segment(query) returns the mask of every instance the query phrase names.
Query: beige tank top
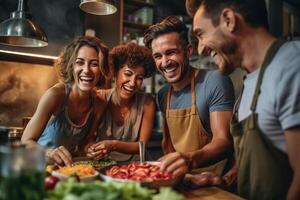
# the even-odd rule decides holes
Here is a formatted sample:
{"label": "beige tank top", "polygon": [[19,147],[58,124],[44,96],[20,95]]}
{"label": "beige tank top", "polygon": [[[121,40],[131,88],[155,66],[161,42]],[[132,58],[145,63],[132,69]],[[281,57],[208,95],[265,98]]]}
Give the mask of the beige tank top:
{"label": "beige tank top", "polygon": [[[96,141],[107,140],[119,140],[127,142],[133,142],[138,140],[139,134],[139,130],[141,125],[143,113],[143,107],[146,96],[146,94],[142,93],[138,93],[133,97],[134,101],[131,108],[130,112],[128,116],[125,120],[123,125],[119,126],[115,122],[112,118],[112,115],[108,107],[106,109],[103,115],[100,123],[98,127]],[[139,159],[138,154],[133,155],[131,154],[127,154],[113,151],[115,152],[110,152],[109,157],[114,160],[119,161],[135,161]],[[104,95],[104,96],[108,104],[111,100],[112,94],[114,90],[113,88],[107,92],[100,92],[100,95]]]}

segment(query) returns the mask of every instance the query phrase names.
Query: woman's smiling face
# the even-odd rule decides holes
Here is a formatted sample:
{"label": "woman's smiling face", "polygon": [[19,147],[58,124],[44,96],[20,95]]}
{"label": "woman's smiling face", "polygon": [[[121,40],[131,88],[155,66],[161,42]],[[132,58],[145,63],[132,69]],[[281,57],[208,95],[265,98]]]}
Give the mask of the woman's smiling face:
{"label": "woman's smiling face", "polygon": [[119,95],[120,99],[125,100],[129,100],[141,87],[143,82],[145,71],[144,67],[142,66],[129,67],[126,63],[124,66],[119,69],[116,75],[116,89]]}
{"label": "woman's smiling face", "polygon": [[78,51],[73,68],[74,84],[76,84],[79,89],[80,90],[84,92],[91,91],[96,85],[99,79],[101,73],[98,52],[93,48],[89,46],[86,45],[81,47]]}

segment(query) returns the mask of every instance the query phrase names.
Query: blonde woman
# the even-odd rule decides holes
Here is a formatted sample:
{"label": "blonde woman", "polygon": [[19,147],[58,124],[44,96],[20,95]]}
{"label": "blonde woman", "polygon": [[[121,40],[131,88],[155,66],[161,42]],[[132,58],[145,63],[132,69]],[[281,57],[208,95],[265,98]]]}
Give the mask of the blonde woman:
{"label": "blonde woman", "polygon": [[47,147],[46,156],[55,162],[60,165],[70,165],[72,162],[72,157],[77,156],[84,145],[89,131],[95,130],[105,106],[105,101],[96,97],[95,88],[104,74],[108,71],[108,49],[101,40],[95,37],[83,36],[76,39],[64,48],[57,61],[56,66],[60,70],[60,74],[63,81],[55,85],[46,91],[40,100],[36,111],[27,126],[22,137],[22,142],[28,145],[39,145]]}

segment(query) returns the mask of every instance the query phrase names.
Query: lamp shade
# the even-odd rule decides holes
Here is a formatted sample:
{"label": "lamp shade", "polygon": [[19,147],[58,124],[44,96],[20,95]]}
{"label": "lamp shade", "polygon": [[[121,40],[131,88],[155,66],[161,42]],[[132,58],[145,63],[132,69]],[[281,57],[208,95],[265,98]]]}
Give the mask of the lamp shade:
{"label": "lamp shade", "polygon": [[106,0],[81,0],[81,2],[79,6],[81,10],[85,11],[84,12],[96,15],[109,15],[115,13],[117,10],[117,8],[113,5],[112,1]]}
{"label": "lamp shade", "polygon": [[0,43],[7,45],[27,47],[42,47],[48,45],[48,41],[46,35],[36,22],[34,21],[32,16],[24,11],[24,6],[25,2],[23,0],[19,0],[18,11],[12,12],[10,18],[0,23]]}

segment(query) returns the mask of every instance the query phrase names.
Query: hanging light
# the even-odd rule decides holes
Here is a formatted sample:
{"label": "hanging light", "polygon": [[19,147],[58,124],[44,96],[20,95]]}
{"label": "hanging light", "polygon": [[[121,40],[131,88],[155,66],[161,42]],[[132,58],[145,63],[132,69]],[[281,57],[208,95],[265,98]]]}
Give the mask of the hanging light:
{"label": "hanging light", "polygon": [[45,34],[38,24],[34,21],[33,17],[29,13],[27,7],[27,0],[19,0],[18,5],[18,10],[11,13],[10,18],[0,23],[0,43],[7,45],[27,47],[40,47],[47,46],[48,42],[47,38]]}
{"label": "hanging light", "polygon": [[114,13],[118,10],[117,9],[112,2],[112,0],[81,0],[81,2],[79,6],[81,10],[85,11],[84,12],[96,15],[109,15]]}

